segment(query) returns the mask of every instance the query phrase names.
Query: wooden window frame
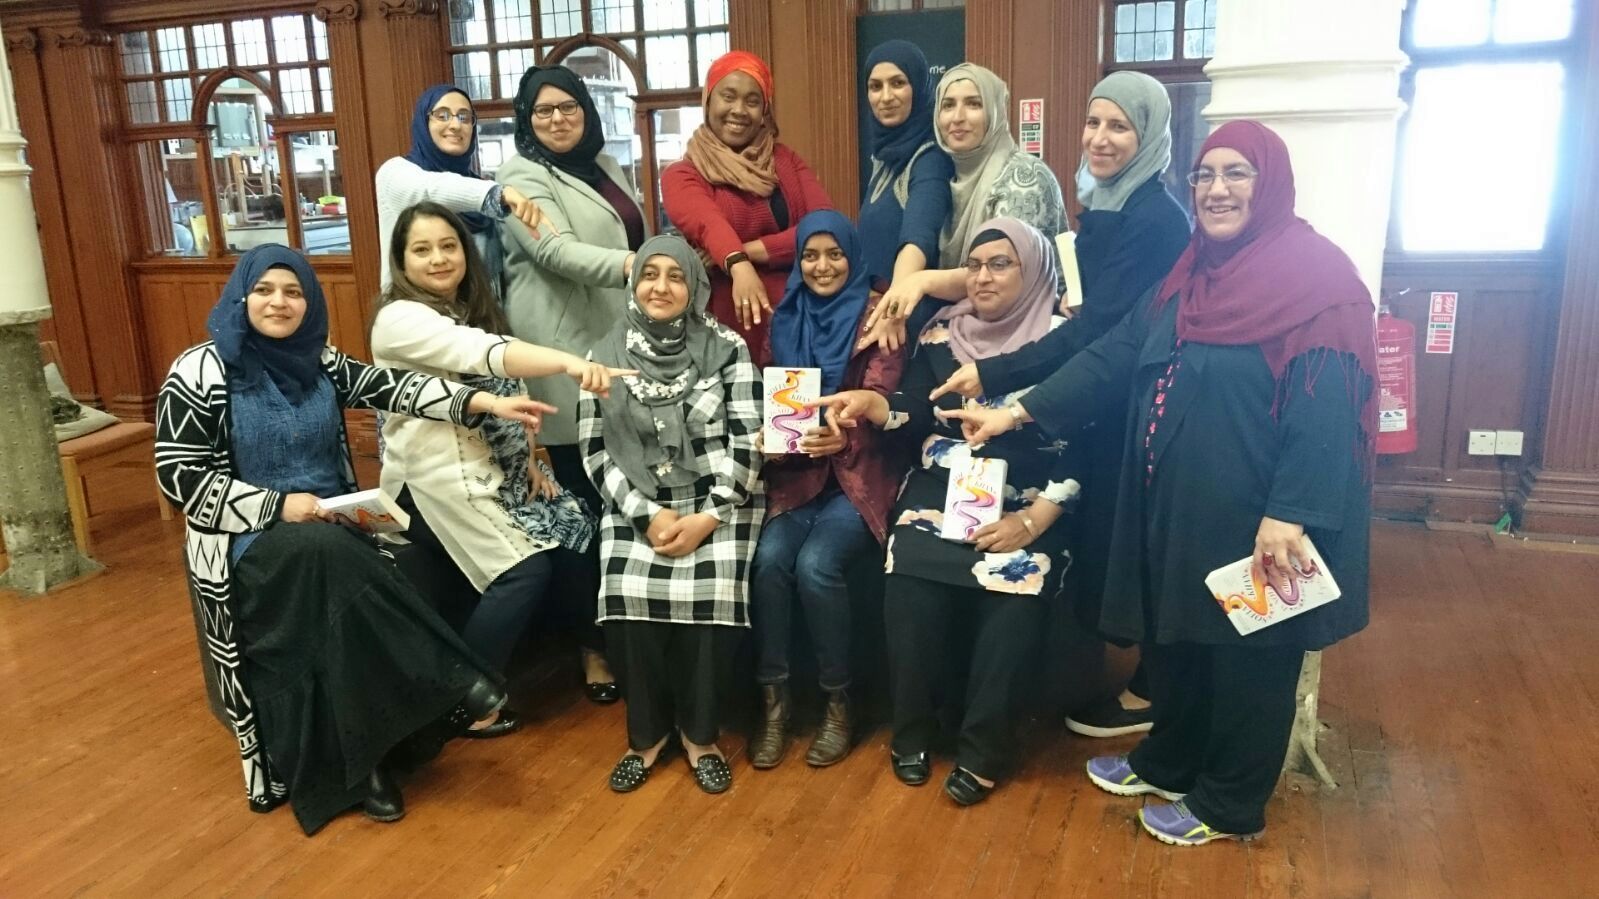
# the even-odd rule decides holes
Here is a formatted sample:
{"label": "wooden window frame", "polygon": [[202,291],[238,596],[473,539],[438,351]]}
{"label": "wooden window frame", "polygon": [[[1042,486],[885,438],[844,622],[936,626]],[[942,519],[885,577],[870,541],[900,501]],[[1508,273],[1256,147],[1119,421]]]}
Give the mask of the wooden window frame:
{"label": "wooden window frame", "polygon": [[1185,30],[1183,0],[1174,0],[1176,7],[1174,18],[1173,41],[1174,59],[1132,62],[1115,62],[1115,17],[1117,7],[1149,0],[1102,0],[1101,55],[1104,74],[1122,70],[1139,71],[1165,83],[1208,80],[1203,68],[1212,57],[1197,59],[1184,58],[1181,54]]}
{"label": "wooden window frame", "polygon": [[927,7],[924,0],[911,0],[911,7],[905,9],[883,10],[876,10],[870,9],[870,0],[859,0],[857,11],[857,16],[876,15],[894,15],[927,11],[941,11],[955,9],[964,9],[966,5],[964,0],[957,6],[942,5],[933,7]]}
{"label": "wooden window frame", "polygon": [[[483,6],[485,22],[489,23],[490,43],[450,44],[448,16],[443,17],[446,55],[452,59],[459,54],[485,52],[490,58],[489,82],[496,86],[500,81],[498,50],[532,49],[536,65],[558,64],[580,48],[597,47],[608,51],[619,59],[633,77],[636,93],[630,95],[634,105],[634,133],[640,142],[641,182],[638,186],[647,223],[660,221],[660,210],[654,186],[659,184],[654,113],[660,110],[702,105],[704,85],[653,89],[648,86],[646,38],[679,35],[688,37],[690,78],[699,80],[698,36],[710,34],[728,33],[731,46],[731,2],[727,22],[708,26],[696,25],[694,3],[685,2],[685,27],[645,31],[640,28],[625,32],[594,32],[593,27],[593,8],[591,0],[581,0],[582,31],[559,39],[544,39],[538,7],[532,8],[533,37],[522,41],[493,42],[494,3],[499,0],[478,0]],[[497,97],[472,101],[480,119],[514,117],[514,100]],[[643,24],[643,0],[633,0],[635,25]],[[637,53],[622,43],[625,39],[635,41]]]}
{"label": "wooden window frame", "polygon": [[[317,58],[317,28],[320,23],[303,4],[280,8],[180,19],[127,23],[117,34],[115,54],[120,92],[119,115],[121,142],[129,144],[178,139],[193,140],[196,150],[196,171],[207,222],[208,249],[205,255],[176,256],[157,250],[170,244],[170,215],[155,216],[155,198],[138,196],[143,224],[141,260],[184,265],[208,264],[238,256],[227,247],[213,167],[213,130],[208,121],[211,101],[226,82],[236,78],[250,82],[272,104],[273,114],[264,117],[264,124],[271,130],[279,193],[286,198],[298,196],[293,169],[292,134],[338,130],[334,111],[323,100],[332,89],[332,46],[325,33],[326,58]],[[281,73],[294,70],[310,70],[312,113],[284,114]],[[262,22],[266,62],[258,65],[239,65],[234,26],[245,21]],[[279,61],[274,20],[291,17],[301,20],[307,51],[305,60]],[[200,69],[194,38],[194,28],[215,25],[223,26],[223,66]],[[183,30],[187,66],[182,70],[163,71],[160,65],[159,32],[176,28]],[[130,84],[152,83],[162,121],[135,124],[129,98]],[[194,86],[188,120],[168,120],[165,80],[188,79]],[[128,75],[122,47],[122,36],[142,33],[147,37],[151,72]],[[284,202],[284,221],[289,245],[302,250],[304,239],[298,202]],[[350,253],[318,254],[317,258],[349,263]]]}
{"label": "wooden window frame", "polygon": [[1408,251],[1402,247],[1402,189],[1403,167],[1409,136],[1410,113],[1414,109],[1416,76],[1420,70],[1472,63],[1558,62],[1565,67],[1569,99],[1580,96],[1579,78],[1583,75],[1582,42],[1591,16],[1599,14],[1590,4],[1579,0],[1574,5],[1572,30],[1560,40],[1509,44],[1494,43],[1491,35],[1485,43],[1467,46],[1441,47],[1416,47],[1412,35],[1418,2],[1407,3],[1402,13],[1400,47],[1410,60],[1400,77],[1399,96],[1405,107],[1397,129],[1385,262],[1448,262],[1543,263],[1564,253],[1565,230],[1554,226],[1570,216],[1569,192],[1559,189],[1575,174],[1578,116],[1569,101],[1563,110],[1560,131],[1557,135],[1557,171],[1546,225],[1544,246],[1537,250]]}
{"label": "wooden window frame", "polygon": [[[230,67],[214,70],[197,86],[190,120],[186,122],[123,127],[120,138],[126,144],[178,139],[194,140],[197,160],[207,160],[196,167],[207,218],[208,250],[205,256],[177,256],[149,252],[160,241],[148,214],[149,198],[141,196],[140,201],[146,209],[145,258],[176,262],[215,261],[238,255],[227,248],[212,164],[212,128],[208,120],[211,100],[226,81],[244,79],[259,89],[276,110],[281,108],[281,97],[270,82],[251,70]],[[332,112],[300,115],[272,115],[265,117],[265,124],[272,129],[272,141],[277,159],[278,188],[283,197],[298,197],[292,169],[291,136],[296,133],[338,130]],[[284,202],[284,221],[290,246],[300,249],[303,244],[299,206],[294,202]],[[347,254],[318,254],[323,258],[349,259]]]}

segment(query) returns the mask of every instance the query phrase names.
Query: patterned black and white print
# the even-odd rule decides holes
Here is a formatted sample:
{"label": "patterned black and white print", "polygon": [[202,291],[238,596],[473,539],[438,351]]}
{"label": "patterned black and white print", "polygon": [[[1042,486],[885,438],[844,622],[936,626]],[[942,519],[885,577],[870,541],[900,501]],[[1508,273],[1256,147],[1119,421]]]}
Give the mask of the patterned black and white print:
{"label": "patterned black and white print", "polygon": [[[672,623],[748,626],[748,576],[765,510],[756,440],[761,424],[761,378],[743,341],[713,320],[711,324],[737,345],[737,353],[725,367],[692,383],[684,393],[685,423],[697,471],[706,473],[691,486],[663,489],[651,497],[634,488],[605,450],[605,422],[598,398],[584,391],[579,402],[579,443],[590,478],[607,504],[600,526],[603,582],[598,620],[633,620]],[[706,511],[722,522],[695,552],[676,559],[656,553],[644,533],[654,515],[665,507],[684,515]],[[626,388],[613,382],[612,390]]]}
{"label": "patterned black and white print", "polygon": [[[563,487],[552,500],[532,490],[527,466],[537,464],[544,477],[552,482],[556,481],[553,471],[543,461],[533,462],[526,428],[518,422],[490,417],[479,430],[504,475],[498,491],[501,505],[513,522],[538,543],[556,545],[578,552],[586,550],[595,530],[594,510],[589,510],[582,500]],[[457,378],[462,384],[502,397],[515,396],[525,392],[524,382],[518,379],[464,375]]]}
{"label": "patterned black and white print", "polygon": [[[156,476],[162,493],[182,509],[186,520],[185,551],[189,585],[204,636],[203,664],[210,667],[207,680],[216,682],[238,744],[249,803],[255,811],[266,811],[287,800],[287,787],[265,758],[247,683],[240,666],[242,655],[230,606],[231,567],[229,549],[234,535],[263,530],[279,518],[285,496],[232,477],[229,402],[226,367],[209,340],[184,352],[174,362],[160,392],[157,405]],[[339,404],[346,409],[378,409],[477,427],[485,416],[467,414],[467,404],[475,391],[444,380],[406,371],[368,366],[329,347],[323,351],[322,367],[332,381]],[[342,480],[346,492],[357,489],[342,419],[339,438],[344,450]]]}

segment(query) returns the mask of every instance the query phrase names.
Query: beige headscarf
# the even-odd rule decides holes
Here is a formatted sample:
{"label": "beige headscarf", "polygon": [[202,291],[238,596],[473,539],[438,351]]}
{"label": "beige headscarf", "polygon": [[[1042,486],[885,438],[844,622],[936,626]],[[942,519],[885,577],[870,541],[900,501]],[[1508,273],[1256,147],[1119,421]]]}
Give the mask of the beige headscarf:
{"label": "beige headscarf", "polygon": [[979,145],[965,152],[955,152],[948,146],[941,127],[935,127],[935,138],[940,146],[953,160],[957,174],[951,183],[953,205],[950,219],[943,229],[940,241],[940,267],[953,269],[962,263],[970,241],[977,234],[986,218],[987,200],[1004,167],[1018,150],[1008,126],[1009,91],[1006,83],[990,70],[972,63],[962,63],[949,69],[939,81],[934,100],[935,120],[947,90],[958,81],[967,80],[976,85],[986,113],[987,131]]}
{"label": "beige headscarf", "polygon": [[765,115],[760,131],[742,151],[730,148],[717,137],[706,122],[697,127],[685,147],[685,156],[709,183],[725,185],[762,197],[769,197],[779,184],[773,163],[778,130],[775,121],[773,85],[770,69],[762,59],[754,54],[735,50],[720,56],[709,68],[702,97],[705,118],[709,120],[709,99],[720,82],[733,72],[743,72],[755,80],[766,101]]}

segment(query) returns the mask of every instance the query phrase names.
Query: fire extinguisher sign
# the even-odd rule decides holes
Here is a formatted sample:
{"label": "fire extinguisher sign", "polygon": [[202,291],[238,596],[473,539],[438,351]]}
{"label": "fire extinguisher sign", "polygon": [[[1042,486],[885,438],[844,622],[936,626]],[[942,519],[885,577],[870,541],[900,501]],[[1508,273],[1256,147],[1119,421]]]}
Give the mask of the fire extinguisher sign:
{"label": "fire extinguisher sign", "polygon": [[1455,338],[1458,298],[1458,292],[1432,292],[1425,345],[1425,352],[1429,354],[1452,354]]}

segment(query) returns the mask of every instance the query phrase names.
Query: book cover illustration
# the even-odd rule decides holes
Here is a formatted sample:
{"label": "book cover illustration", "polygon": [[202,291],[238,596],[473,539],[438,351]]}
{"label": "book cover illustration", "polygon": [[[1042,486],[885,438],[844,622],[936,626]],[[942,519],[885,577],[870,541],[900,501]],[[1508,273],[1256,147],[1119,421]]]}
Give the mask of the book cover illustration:
{"label": "book cover illustration", "polygon": [[379,488],[367,490],[319,500],[319,506],[333,514],[334,521],[373,534],[397,533],[408,529],[410,522],[409,515]]}
{"label": "book cover illustration", "polygon": [[763,369],[764,429],[761,451],[772,454],[786,454],[801,453],[799,442],[806,432],[821,425],[821,413],[819,409],[807,408],[805,404],[815,400],[820,396],[821,373],[819,368],[793,367],[767,367]]}
{"label": "book cover illustration", "polygon": [[969,457],[951,462],[942,526],[940,535],[943,539],[970,543],[976,530],[999,519],[1002,514],[1007,466],[1004,460],[991,458]]}
{"label": "book cover illustration", "polygon": [[1325,562],[1307,537],[1305,541],[1311,560],[1309,570],[1297,571],[1286,594],[1266,582],[1265,572],[1253,564],[1252,556],[1215,570],[1206,577],[1205,584],[1237,631],[1243,636],[1271,626],[1337,599],[1341,592]]}

